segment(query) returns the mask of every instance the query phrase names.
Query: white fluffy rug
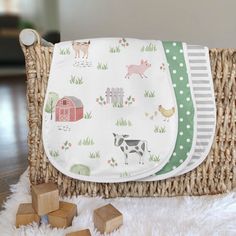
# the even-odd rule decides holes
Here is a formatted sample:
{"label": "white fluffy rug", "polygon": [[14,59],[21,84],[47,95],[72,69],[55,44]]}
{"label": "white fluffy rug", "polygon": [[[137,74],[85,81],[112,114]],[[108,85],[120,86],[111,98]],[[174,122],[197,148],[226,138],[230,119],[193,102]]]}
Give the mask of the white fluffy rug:
{"label": "white fluffy rug", "polygon": [[192,197],[156,198],[125,198],[109,199],[105,200],[100,198],[79,197],[70,199],[64,199],[64,200],[76,203],[78,207],[78,216],[74,218],[72,227],[65,229],[52,229],[47,225],[42,224],[40,227],[33,225],[28,226],[17,229],[14,227],[16,210],[19,204],[25,202],[31,202],[31,197],[29,193],[29,182],[26,171],[21,177],[19,183],[12,186],[12,194],[5,204],[5,210],[0,213],[0,236],[7,236],[15,235],[24,236],[41,236],[45,235],[50,236],[64,236],[66,233],[80,229],[89,228],[92,234],[96,236],[100,235],[94,228],[92,220],[92,214],[94,209],[107,203],[111,203],[123,213],[124,219],[124,225],[117,231],[110,235],[129,236],[150,236],[159,235],[163,236],[167,235],[173,236],[192,235],[210,235],[236,235],[236,191],[223,195],[214,196]]}

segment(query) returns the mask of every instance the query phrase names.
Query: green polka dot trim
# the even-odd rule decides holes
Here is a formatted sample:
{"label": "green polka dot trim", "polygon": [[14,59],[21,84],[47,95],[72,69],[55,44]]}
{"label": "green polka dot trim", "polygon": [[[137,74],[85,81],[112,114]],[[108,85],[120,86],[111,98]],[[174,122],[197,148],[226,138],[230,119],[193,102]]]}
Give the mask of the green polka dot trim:
{"label": "green polka dot trim", "polygon": [[166,58],[169,65],[169,69],[171,77],[172,83],[175,93],[178,109],[178,133],[175,148],[171,157],[169,161],[156,175],[166,174],[170,172],[181,165],[186,159],[192,147],[193,136],[194,132],[194,107],[193,103],[190,89],[189,84],[189,80],[184,56],[182,43],[178,42],[163,42],[163,46],[165,51]]}

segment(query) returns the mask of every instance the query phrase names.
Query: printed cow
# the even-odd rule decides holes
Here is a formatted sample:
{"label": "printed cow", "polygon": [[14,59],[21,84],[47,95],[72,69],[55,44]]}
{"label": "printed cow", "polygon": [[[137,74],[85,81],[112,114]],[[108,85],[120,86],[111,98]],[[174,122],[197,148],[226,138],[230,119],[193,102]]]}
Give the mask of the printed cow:
{"label": "printed cow", "polygon": [[113,133],[114,139],[114,144],[115,146],[120,147],[121,151],[124,153],[125,157],[125,163],[127,166],[128,162],[128,155],[131,153],[137,153],[139,157],[139,164],[144,164],[144,155],[146,151],[150,152],[147,147],[147,141],[143,140],[138,140],[126,139],[130,136],[128,135],[121,135]]}

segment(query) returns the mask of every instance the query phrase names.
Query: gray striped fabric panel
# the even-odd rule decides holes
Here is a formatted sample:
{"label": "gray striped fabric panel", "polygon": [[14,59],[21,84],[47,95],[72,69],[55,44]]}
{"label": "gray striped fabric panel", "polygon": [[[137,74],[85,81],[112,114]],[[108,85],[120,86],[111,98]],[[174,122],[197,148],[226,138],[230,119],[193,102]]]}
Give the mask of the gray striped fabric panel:
{"label": "gray striped fabric panel", "polygon": [[212,77],[211,72],[209,57],[209,53],[208,48],[202,46],[194,45],[187,45],[187,54],[188,58],[185,59],[189,61],[189,66],[190,78],[192,82],[193,90],[193,94],[195,99],[197,116],[197,134],[196,143],[193,156],[188,164],[180,174],[183,174],[192,170],[202,163],[208,154],[210,150],[213,140],[215,131],[216,121],[216,110]]}

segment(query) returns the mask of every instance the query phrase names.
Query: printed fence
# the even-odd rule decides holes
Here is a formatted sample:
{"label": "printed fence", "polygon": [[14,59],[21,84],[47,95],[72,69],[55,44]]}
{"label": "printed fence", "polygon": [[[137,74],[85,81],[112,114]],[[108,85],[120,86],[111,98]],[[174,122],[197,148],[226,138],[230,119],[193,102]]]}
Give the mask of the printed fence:
{"label": "printed fence", "polygon": [[123,105],[124,92],[122,88],[107,88],[106,92],[105,93],[106,99],[106,103],[110,103],[115,104],[117,103]]}

